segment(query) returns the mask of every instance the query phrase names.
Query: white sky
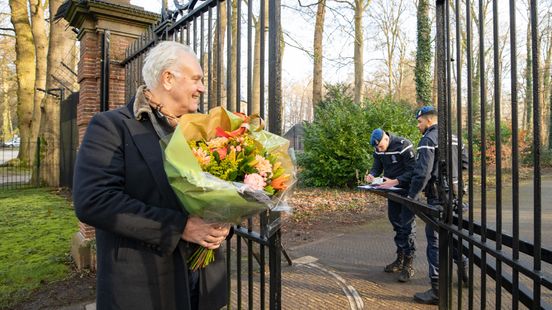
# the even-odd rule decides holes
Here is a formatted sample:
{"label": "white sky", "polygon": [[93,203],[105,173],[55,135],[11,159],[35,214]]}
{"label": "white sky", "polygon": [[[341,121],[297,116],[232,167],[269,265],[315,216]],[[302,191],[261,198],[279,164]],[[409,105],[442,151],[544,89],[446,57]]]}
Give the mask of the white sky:
{"label": "white sky", "polygon": [[[284,54],[283,66],[284,66],[283,78],[287,80],[302,80],[308,78],[312,75],[312,59],[303,52],[298,50],[298,49],[286,47]],[[131,4],[140,6],[149,11],[159,13],[161,9],[161,0],[130,0]],[[292,25],[288,22],[285,28],[292,27],[296,29],[304,29],[306,25]],[[174,8],[173,1],[169,1],[169,8]],[[303,32],[312,34],[312,31],[303,31]],[[312,38],[302,38],[303,39],[312,40]],[[308,46],[311,47],[312,43]],[[296,4],[296,0],[293,0]]]}
{"label": "white sky", "polygon": [[[298,6],[298,0],[282,0],[282,24],[285,34],[285,40],[287,44],[284,51],[283,68],[283,79],[285,83],[292,83],[296,81],[309,82],[312,76],[312,59],[304,50],[312,51],[314,24],[314,15],[305,14],[306,8],[299,13],[292,8]],[[325,82],[333,82],[351,81],[353,76],[353,39],[348,33],[352,33],[353,29],[351,24],[353,11],[346,7],[335,9],[336,4],[332,4],[335,10],[326,10],[326,27],[324,37],[324,69],[323,73]],[[379,34],[374,25],[370,25],[368,17],[365,13],[365,53],[364,57],[365,63],[364,69],[367,76],[381,66],[384,57],[382,48],[375,45],[375,41],[371,38]],[[403,16],[404,20],[414,27],[404,27],[404,31],[413,39],[408,48],[412,49],[416,46],[414,42],[415,34],[415,8],[412,1],[405,1],[411,6]],[[131,0],[132,4],[144,7],[146,10],[158,13],[161,8],[161,0]],[[304,5],[317,2],[314,0],[303,0],[300,2]],[[169,1],[169,8],[174,8],[173,1]],[[315,13],[316,5],[310,9]]]}

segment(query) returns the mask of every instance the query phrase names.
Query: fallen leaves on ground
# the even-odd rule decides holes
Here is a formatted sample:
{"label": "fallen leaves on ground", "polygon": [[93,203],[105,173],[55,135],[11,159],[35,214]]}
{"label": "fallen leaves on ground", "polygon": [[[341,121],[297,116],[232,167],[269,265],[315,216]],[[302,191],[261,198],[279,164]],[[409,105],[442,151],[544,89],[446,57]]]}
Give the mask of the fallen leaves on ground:
{"label": "fallen leaves on ground", "polygon": [[315,240],[325,233],[332,231],[338,231],[346,227],[363,224],[371,220],[384,216],[386,211],[386,202],[384,198],[364,191],[349,189],[303,188],[297,188],[290,198],[289,202],[293,208],[293,213],[283,216],[283,227],[282,225],[283,238],[288,245],[294,245]]}

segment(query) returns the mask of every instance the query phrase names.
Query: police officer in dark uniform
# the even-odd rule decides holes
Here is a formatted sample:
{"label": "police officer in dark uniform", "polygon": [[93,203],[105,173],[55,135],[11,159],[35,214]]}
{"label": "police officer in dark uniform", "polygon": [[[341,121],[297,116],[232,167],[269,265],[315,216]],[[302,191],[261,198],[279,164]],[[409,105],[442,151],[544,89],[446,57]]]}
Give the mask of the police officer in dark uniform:
{"label": "police officer in dark uniform", "polygon": [[[408,197],[412,199],[416,199],[423,190],[429,205],[439,205],[441,202],[439,198],[438,180],[438,141],[437,114],[435,109],[431,106],[425,106],[416,112],[416,116],[418,123],[417,127],[423,135],[417,147],[416,164],[412,174]],[[438,293],[439,262],[438,235],[437,231],[430,225],[426,224],[425,231],[427,242],[427,247],[426,251],[429,268],[429,276],[431,283],[431,288],[427,291],[413,295],[416,301],[427,304],[437,304],[439,300]],[[467,283],[467,271],[466,273],[467,260],[464,255],[459,261],[457,251],[453,251],[453,256],[462,272],[464,283]],[[457,167],[457,156],[453,156],[453,167]],[[453,173],[453,179],[457,179],[457,173]],[[455,136],[453,138],[453,144],[456,139],[456,147],[458,143]]]}
{"label": "police officer in dark uniform", "polygon": [[[405,189],[403,192],[405,195],[410,183],[410,177],[415,164],[415,157],[411,141],[402,137],[392,135],[379,128],[373,131],[371,137],[371,144],[375,149],[373,156],[374,160],[373,165],[369,173],[365,177],[366,182],[372,182],[375,178],[383,173],[384,181],[378,188],[387,189],[393,187],[397,187]],[[399,277],[399,281],[407,283],[414,274],[414,270],[412,266],[415,252],[415,234],[416,232],[415,215],[409,208],[391,200],[388,200],[388,218],[393,227],[395,234],[394,241],[397,248],[396,252],[397,256],[396,260],[384,268],[384,272],[400,272]]]}

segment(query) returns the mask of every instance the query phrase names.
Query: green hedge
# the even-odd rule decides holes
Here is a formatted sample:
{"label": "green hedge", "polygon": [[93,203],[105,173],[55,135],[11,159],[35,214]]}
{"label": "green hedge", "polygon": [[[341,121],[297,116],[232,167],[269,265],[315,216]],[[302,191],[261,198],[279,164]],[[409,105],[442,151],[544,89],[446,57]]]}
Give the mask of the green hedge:
{"label": "green hedge", "polygon": [[416,127],[416,121],[414,117],[414,110],[407,104],[394,101],[388,98],[377,99],[372,101],[366,101],[361,105],[355,105],[346,85],[339,84],[328,87],[328,93],[325,98],[315,109],[315,118],[313,123],[305,123],[304,152],[298,156],[298,162],[301,169],[300,180],[305,186],[324,187],[351,187],[357,185],[357,176],[362,179],[366,170],[371,167],[373,148],[369,143],[372,130],[379,127],[385,130],[410,139],[416,144],[420,136]]}

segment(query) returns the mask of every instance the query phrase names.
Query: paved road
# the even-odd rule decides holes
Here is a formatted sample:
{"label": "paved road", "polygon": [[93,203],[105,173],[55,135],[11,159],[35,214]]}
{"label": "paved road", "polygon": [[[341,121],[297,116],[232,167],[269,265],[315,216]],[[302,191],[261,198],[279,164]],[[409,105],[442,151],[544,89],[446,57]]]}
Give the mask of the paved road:
{"label": "paved road", "polygon": [[0,165],[6,162],[7,161],[17,157],[19,150],[18,148],[6,148],[0,147]]}
{"label": "paved road", "polygon": [[[520,233],[520,238],[532,242],[534,239],[534,220],[535,216],[534,211],[534,188],[532,180],[526,180],[520,183],[519,198],[519,205],[520,223],[519,227]],[[541,197],[541,217],[542,224],[541,228],[542,236],[542,246],[548,249],[552,249],[552,175],[542,176],[541,189],[542,192]],[[513,231],[512,192],[512,186],[504,186],[502,189],[502,219],[503,231],[511,236]],[[497,220],[496,217],[496,190],[487,191],[486,207],[488,227],[495,229]],[[480,222],[482,217],[481,198],[480,191],[474,196],[474,219]]]}
{"label": "paved road", "polygon": [[12,167],[2,166],[3,164],[12,159],[17,157],[19,152],[19,148],[8,148],[0,147],[0,188],[9,187],[13,185],[21,184],[25,184],[29,182],[30,178],[30,174],[29,169],[25,169],[20,167]]}

